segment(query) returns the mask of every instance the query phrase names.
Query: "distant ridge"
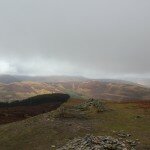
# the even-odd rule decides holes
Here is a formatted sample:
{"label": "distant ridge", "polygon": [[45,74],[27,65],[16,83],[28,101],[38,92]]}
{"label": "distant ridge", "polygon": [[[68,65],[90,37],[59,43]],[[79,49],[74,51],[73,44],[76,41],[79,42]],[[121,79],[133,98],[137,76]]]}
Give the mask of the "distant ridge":
{"label": "distant ridge", "polygon": [[3,74],[1,75],[0,76],[0,83],[8,84],[16,82],[28,81],[37,82],[45,82],[49,83],[64,82],[72,82],[75,81],[73,82],[93,81],[108,82],[115,83],[132,84],[136,84],[148,87],[150,87],[150,78],[134,78],[136,79],[132,78],[131,79],[129,78],[125,78],[124,80],[122,79],[106,79],[100,78],[102,79],[96,79],[88,78],[81,76],[71,76],[59,75],[43,76],[35,76],[19,75],[15,75]]}
{"label": "distant ridge", "polygon": [[16,75],[0,75],[0,82],[3,83],[8,84],[16,82],[26,81],[41,82],[63,82],[78,81],[85,81],[90,80],[86,78],[81,76],[32,76]]}
{"label": "distant ridge", "polygon": [[16,82],[20,82],[21,81],[17,76],[7,75],[0,75],[0,82],[3,83],[8,84]]}

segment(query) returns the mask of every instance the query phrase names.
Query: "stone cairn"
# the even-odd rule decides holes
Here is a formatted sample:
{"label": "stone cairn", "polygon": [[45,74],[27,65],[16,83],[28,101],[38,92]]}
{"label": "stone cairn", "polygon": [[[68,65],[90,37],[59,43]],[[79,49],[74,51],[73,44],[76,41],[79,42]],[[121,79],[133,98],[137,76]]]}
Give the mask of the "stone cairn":
{"label": "stone cairn", "polygon": [[126,141],[123,141],[116,138],[114,138],[110,136],[100,136],[86,135],[85,137],[81,138],[76,138],[70,141],[64,146],[60,148],[56,149],[59,150],[135,150],[135,148],[130,146]]}
{"label": "stone cairn", "polygon": [[82,111],[86,111],[90,109],[91,107],[95,107],[96,108],[98,112],[102,112],[106,110],[106,107],[105,107],[103,102],[101,100],[95,99],[89,99],[88,101],[82,104],[75,106],[75,108],[81,110]]}

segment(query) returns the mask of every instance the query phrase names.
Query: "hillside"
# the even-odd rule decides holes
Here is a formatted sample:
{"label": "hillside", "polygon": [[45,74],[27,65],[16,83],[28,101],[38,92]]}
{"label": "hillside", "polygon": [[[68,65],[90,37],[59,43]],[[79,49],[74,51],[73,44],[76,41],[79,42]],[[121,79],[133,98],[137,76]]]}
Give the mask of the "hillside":
{"label": "hillside", "polygon": [[85,98],[99,98],[107,100],[117,100],[115,101],[124,100],[150,100],[150,88],[148,88],[141,86],[137,84],[132,84],[119,82],[101,81],[96,81],[92,80],[94,81],[80,82],[74,82],[60,83],[56,83],[55,86],[63,91],[72,91],[80,95]]}
{"label": "hillside", "polygon": [[34,96],[44,94],[48,94],[53,93],[55,92],[60,93],[60,90],[53,86],[49,85],[45,83],[31,82],[14,82],[16,83],[6,84],[0,84],[0,99],[1,103],[3,100],[4,102],[9,101],[20,100],[28,98]]}
{"label": "hillside", "polygon": [[3,124],[12,122],[25,119],[36,115],[44,113],[49,112],[59,107],[60,105],[68,100],[70,96],[66,94],[56,93],[54,94],[48,94],[40,95],[33,97],[20,101],[16,101],[9,103],[0,102],[0,124]]}
{"label": "hillside", "polygon": [[56,93],[66,93],[72,96],[72,97],[81,98],[96,98],[101,99],[118,101],[123,100],[150,100],[150,88],[148,88],[141,86],[137,84],[121,82],[120,81],[116,82],[106,81],[100,81],[91,80],[87,81],[77,82],[78,81],[71,82],[73,81],[67,82],[55,82],[51,83],[33,82],[25,81],[27,82],[17,82],[9,84],[0,84],[0,101],[9,101],[20,100],[34,96],[43,94]]}

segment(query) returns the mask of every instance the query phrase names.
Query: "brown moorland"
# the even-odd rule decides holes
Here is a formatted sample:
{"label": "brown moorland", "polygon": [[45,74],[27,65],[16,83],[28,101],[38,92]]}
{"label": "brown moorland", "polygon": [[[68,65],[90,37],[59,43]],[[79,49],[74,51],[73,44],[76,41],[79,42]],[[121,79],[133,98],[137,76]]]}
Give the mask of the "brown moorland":
{"label": "brown moorland", "polygon": [[43,94],[60,93],[67,93],[73,97],[76,98],[85,98],[83,99],[94,98],[99,99],[99,98],[107,100],[120,101],[128,101],[137,100],[141,101],[146,100],[150,100],[150,88],[147,88],[137,84],[131,84],[123,82],[117,82],[117,83],[109,81],[109,82],[98,81],[90,80],[91,81],[71,82],[60,82],[50,83],[30,82],[17,82],[9,84],[0,84],[0,101],[6,102],[8,101],[10,102],[16,100],[21,100],[34,96]]}
{"label": "brown moorland", "polygon": [[61,94],[57,93],[59,94],[51,94],[41,95],[33,97],[30,98],[22,101],[17,101],[10,103],[0,103],[0,124],[4,124],[12,122],[18,121],[31,117],[54,110],[59,107],[62,103],[66,102],[69,97],[70,96],[65,94]]}

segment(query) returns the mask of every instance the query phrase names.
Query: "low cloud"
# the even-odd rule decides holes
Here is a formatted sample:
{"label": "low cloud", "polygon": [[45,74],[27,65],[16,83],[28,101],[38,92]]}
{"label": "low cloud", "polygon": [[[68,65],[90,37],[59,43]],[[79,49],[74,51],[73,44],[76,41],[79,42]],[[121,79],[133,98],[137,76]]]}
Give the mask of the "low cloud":
{"label": "low cloud", "polygon": [[14,0],[13,2],[10,0],[1,0],[0,3],[0,74],[8,73],[9,74],[43,75],[80,75],[95,78],[113,78],[130,76],[147,77],[150,75],[150,41],[149,43],[150,35],[150,1],[144,1],[128,0],[124,1],[114,0],[113,2],[107,1],[91,0],[76,1],[64,0],[66,1],[45,0],[41,1],[37,0],[29,0],[23,1]]}

